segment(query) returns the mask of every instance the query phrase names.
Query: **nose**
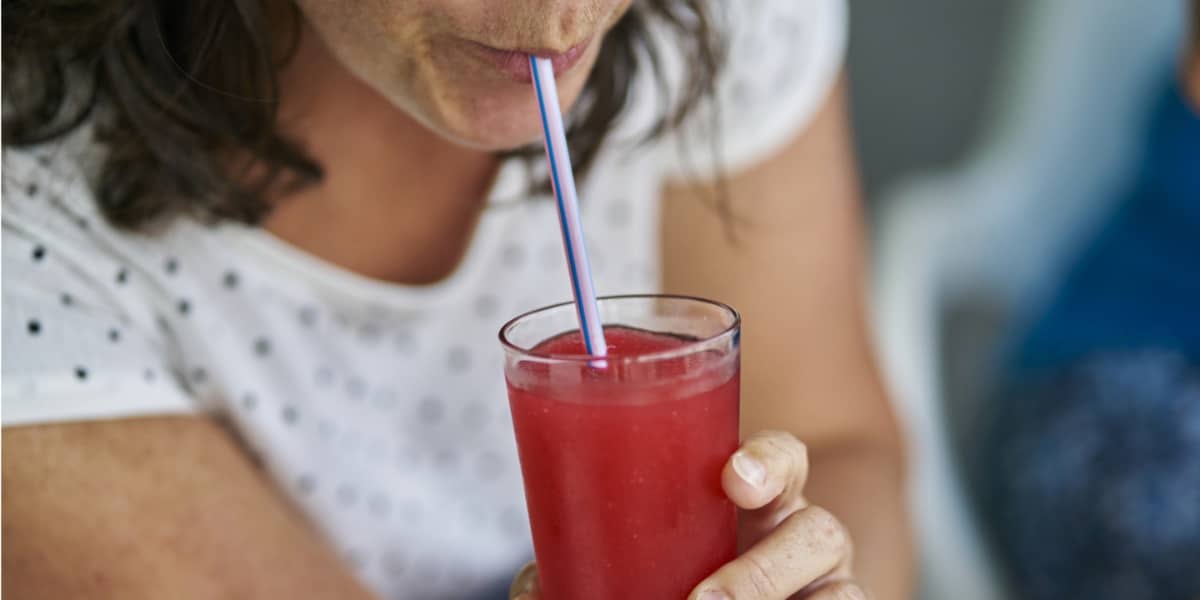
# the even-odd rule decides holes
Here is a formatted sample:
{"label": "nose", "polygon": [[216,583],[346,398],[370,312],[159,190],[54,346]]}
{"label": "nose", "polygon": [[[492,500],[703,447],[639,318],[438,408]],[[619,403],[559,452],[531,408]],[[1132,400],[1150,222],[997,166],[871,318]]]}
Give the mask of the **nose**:
{"label": "nose", "polygon": [[586,41],[602,25],[601,21],[606,15],[604,0],[541,0],[533,3],[534,22],[541,24],[536,30],[541,40],[537,46],[556,53],[564,53],[576,45]]}

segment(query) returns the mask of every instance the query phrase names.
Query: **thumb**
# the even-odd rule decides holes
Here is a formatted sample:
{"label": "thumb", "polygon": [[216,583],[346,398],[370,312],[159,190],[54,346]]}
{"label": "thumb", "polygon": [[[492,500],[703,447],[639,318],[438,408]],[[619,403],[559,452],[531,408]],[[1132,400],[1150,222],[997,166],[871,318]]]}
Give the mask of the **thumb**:
{"label": "thumb", "polygon": [[540,591],[540,583],[537,575],[536,562],[529,562],[517,573],[510,587],[509,594],[509,600],[540,600],[541,596]]}

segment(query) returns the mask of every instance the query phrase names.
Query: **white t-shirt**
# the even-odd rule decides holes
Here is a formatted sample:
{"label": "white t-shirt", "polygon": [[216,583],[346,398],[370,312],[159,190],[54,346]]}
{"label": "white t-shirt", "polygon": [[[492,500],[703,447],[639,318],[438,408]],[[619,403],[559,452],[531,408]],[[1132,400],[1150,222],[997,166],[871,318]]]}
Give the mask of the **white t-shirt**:
{"label": "white t-shirt", "polygon": [[[416,287],[371,280],[326,263],[260,230],[235,224],[205,225],[182,217],[154,234],[132,234],[112,228],[101,218],[89,189],[87,168],[90,146],[85,131],[53,146],[3,152],[3,424],[12,425],[167,414],[205,414],[226,420],[278,485],[373,590],[388,598],[468,598],[503,585],[531,553],[519,468],[507,406],[497,331],[504,320],[522,311],[571,298],[553,203],[530,195],[528,170],[518,161],[503,165],[461,267],[441,283]],[[733,171],[764,158],[798,133],[833,87],[844,51],[847,18],[844,0],[757,0],[730,9],[730,60],[719,82],[721,160]],[[706,172],[707,152],[691,151],[683,168],[674,140],[603,151],[579,191],[597,288],[603,294],[656,291],[658,284],[658,196],[664,180],[683,171]],[[640,85],[630,103],[635,112],[656,105],[652,86]]]}

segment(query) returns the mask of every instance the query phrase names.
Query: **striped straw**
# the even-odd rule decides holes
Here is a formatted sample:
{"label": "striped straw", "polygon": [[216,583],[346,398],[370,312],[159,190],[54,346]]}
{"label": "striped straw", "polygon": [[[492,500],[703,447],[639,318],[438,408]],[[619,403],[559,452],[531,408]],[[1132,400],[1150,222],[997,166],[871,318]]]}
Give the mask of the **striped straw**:
{"label": "striped straw", "polygon": [[544,145],[550,168],[552,186],[555,195],[574,298],[586,350],[590,356],[604,357],[607,353],[607,347],[597,305],[595,292],[580,219],[577,194],[566,141],[564,127],[551,60],[529,56],[534,88],[536,93],[544,137]]}

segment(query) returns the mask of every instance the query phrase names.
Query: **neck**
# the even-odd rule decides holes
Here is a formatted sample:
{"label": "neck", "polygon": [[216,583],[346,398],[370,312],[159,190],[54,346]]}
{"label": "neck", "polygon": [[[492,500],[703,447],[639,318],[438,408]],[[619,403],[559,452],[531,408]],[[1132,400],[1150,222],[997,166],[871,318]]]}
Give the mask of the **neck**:
{"label": "neck", "polygon": [[272,198],[273,209],[263,225],[274,235],[322,259],[368,277],[410,284],[429,284],[447,276],[460,261],[498,164],[490,154],[458,146],[437,136],[347,71],[309,29],[304,32],[297,53],[281,75],[280,128],[285,135],[296,142],[323,167],[324,178],[313,186]]}

